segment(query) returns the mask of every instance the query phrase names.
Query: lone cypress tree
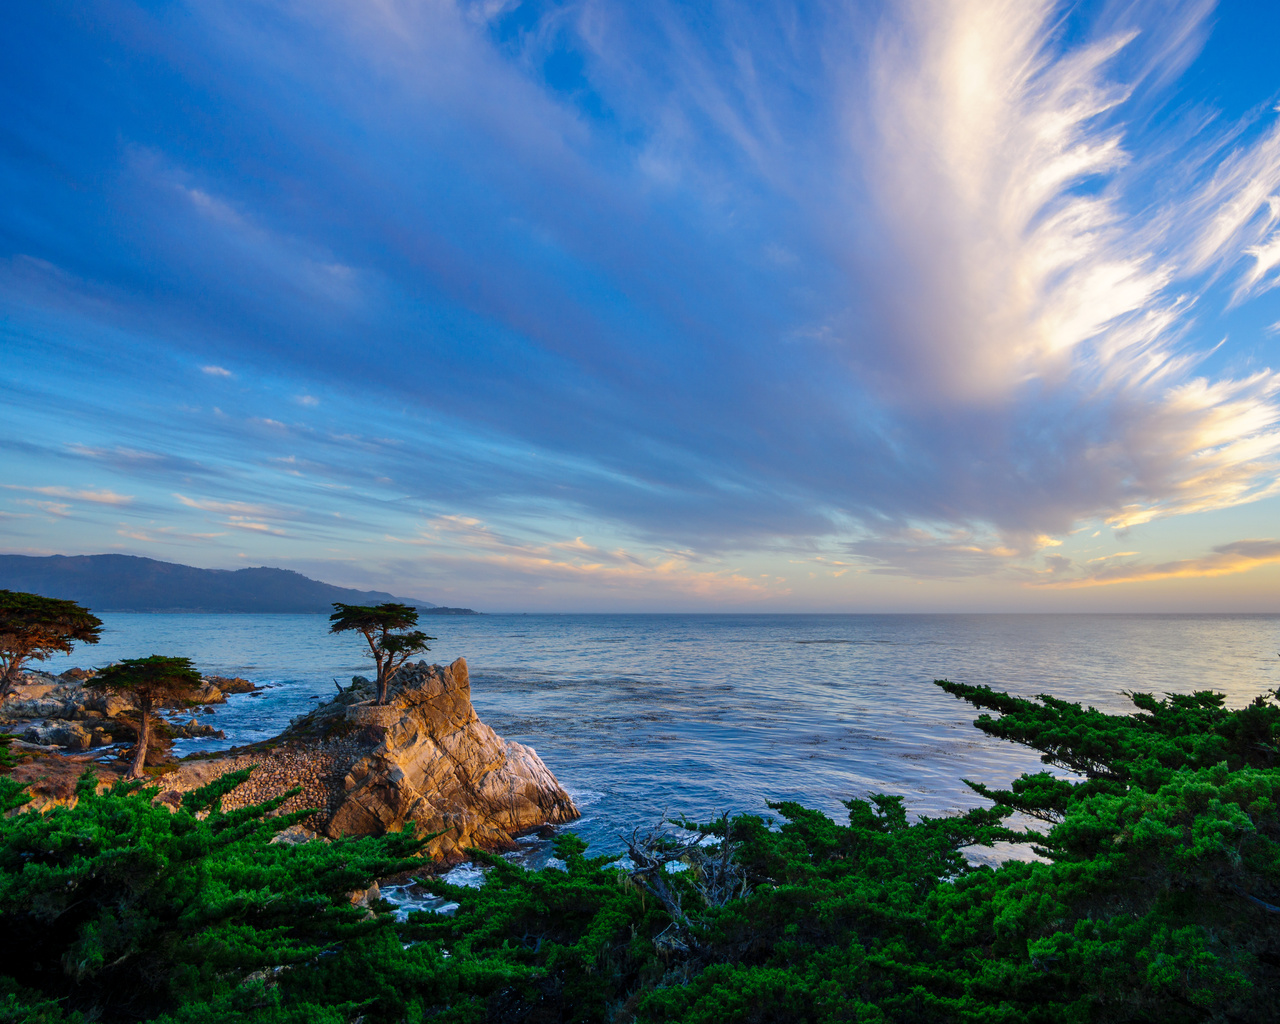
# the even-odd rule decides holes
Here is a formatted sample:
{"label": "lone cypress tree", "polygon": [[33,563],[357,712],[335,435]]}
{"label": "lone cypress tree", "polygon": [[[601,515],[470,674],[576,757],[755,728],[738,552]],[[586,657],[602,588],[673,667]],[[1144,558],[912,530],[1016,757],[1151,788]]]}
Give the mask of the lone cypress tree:
{"label": "lone cypress tree", "polygon": [[28,593],[0,590],[0,667],[4,671],[0,681],[0,698],[10,693],[24,662],[30,659],[44,661],[54,653],[70,653],[76,642],[95,644],[100,640],[101,620],[74,601],[50,598]]}
{"label": "lone cypress tree", "polygon": [[379,704],[386,705],[389,684],[401,666],[414,654],[430,650],[426,642],[436,639],[416,630],[409,631],[418,622],[418,612],[413,607],[395,603],[384,603],[377,606],[359,606],[334,602],[335,611],[330,618],[330,634],[356,630],[365,637],[375,661]]}
{"label": "lone cypress tree", "polygon": [[127,693],[135,700],[140,713],[137,745],[129,776],[135,779],[142,776],[150,740],[151,715],[156,708],[167,705],[192,702],[196,691],[201,686],[201,678],[187,658],[152,655],[146,658],[125,659],[104,669],[85,685]]}

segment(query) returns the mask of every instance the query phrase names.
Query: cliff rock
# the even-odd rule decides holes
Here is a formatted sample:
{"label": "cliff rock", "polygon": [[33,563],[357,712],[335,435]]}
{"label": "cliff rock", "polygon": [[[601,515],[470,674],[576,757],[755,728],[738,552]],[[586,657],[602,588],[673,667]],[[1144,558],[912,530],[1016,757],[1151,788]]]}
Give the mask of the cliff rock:
{"label": "cliff rock", "polygon": [[467,663],[460,658],[448,667],[419,665],[402,668],[388,708],[362,704],[348,706],[347,719],[386,730],[380,744],[353,764],[343,780],[343,795],[325,829],[329,835],[363,835],[398,830],[411,821],[418,832],[448,831],[433,843],[438,854],[449,857],[471,846],[493,849],[509,848],[514,834],[545,823],[570,821],[580,816],[570,798],[531,748],[501,738],[478,718],[471,704]]}
{"label": "cliff rock", "polygon": [[580,812],[532,748],[501,738],[479,719],[471,704],[467,663],[460,658],[448,667],[423,663],[403,666],[390,688],[388,706],[372,704],[372,686],[359,677],[333,700],[298,720],[267,749],[208,760],[185,762],[163,781],[170,801],[226,772],[256,765],[252,777],[222,802],[227,809],[260,802],[300,785],[303,792],[281,806],[282,813],[311,806],[320,809],[306,821],[306,827],[324,836],[376,835],[411,827],[418,834],[442,833],[427,846],[430,856],[448,862],[462,861],[469,846],[498,851],[513,849],[515,836],[539,826],[576,820]]}

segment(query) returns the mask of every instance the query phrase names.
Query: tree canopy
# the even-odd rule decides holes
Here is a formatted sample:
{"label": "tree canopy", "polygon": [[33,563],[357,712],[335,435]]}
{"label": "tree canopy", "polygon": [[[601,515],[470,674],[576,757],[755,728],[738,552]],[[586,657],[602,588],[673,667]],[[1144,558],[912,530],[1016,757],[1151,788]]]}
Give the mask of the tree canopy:
{"label": "tree canopy", "polygon": [[[879,794],[848,800],[841,821],[791,802],[773,803],[771,816],[745,814],[632,835],[625,861],[616,852],[594,857],[572,832],[556,838],[557,867],[534,872],[501,856],[474,851],[487,876],[478,889],[426,878],[430,891],[457,906],[452,916],[422,913],[396,919],[380,904],[364,919],[341,892],[408,867],[394,858],[417,849],[409,835],[288,847],[268,840],[297,816],[263,819],[276,805],[223,814],[216,803],[235,776],[188,797],[176,815],[150,804],[146,792],[98,794],[88,778],[75,807],[23,813],[17,785],[0,777],[0,842],[0,1021],[80,1022],[79,1010],[106,1024],[150,1018],[156,1024],[407,1024],[1024,1024],[1263,1024],[1280,1020],[1280,696],[1273,693],[1234,710],[1217,694],[1131,695],[1137,713],[1114,716],[1046,696],[1035,701],[945,681],[943,688],[984,710],[978,728],[1040,750],[1053,770],[1024,775],[1005,790],[973,785],[996,804],[949,817],[912,819],[902,797]],[[1040,858],[987,866],[967,855],[973,845],[1033,842]],[[1015,807],[1044,823],[1039,833],[1008,828]]]}
{"label": "tree canopy", "polygon": [[[0,1021],[138,1021],[212,999],[206,1020],[271,1020],[271,994],[250,976],[316,962],[346,942],[372,939],[394,925],[388,917],[370,921],[364,909],[352,907],[347,892],[368,887],[375,878],[421,864],[407,859],[427,841],[406,835],[293,845],[269,842],[275,834],[312,812],[272,816],[292,792],[259,806],[223,812],[220,799],[248,778],[248,770],[222,776],[206,787],[185,794],[177,812],[152,801],[158,790],[122,783],[101,794],[92,772],[80,779],[75,806],[54,807],[44,814],[19,810],[29,797],[11,778],[0,781],[0,827],[0,976]],[[350,1020],[348,1013],[330,1018],[323,1013],[297,1016],[296,1021]],[[216,1009],[218,998],[230,995],[233,1005]]]}
{"label": "tree canopy", "polygon": [[411,628],[418,623],[418,611],[411,606],[389,602],[374,606],[351,605],[335,602],[333,606],[335,610],[330,617],[330,634],[354,631],[361,633],[367,642],[375,661],[379,704],[387,704],[389,684],[401,666],[412,656],[430,650],[427,642],[436,639]]}
{"label": "tree canopy", "polygon": [[151,737],[151,715],[156,708],[174,704],[190,703],[201,684],[201,677],[187,658],[153,655],[145,658],[124,659],[103,669],[85,685],[129,694],[137,705],[140,715],[137,744],[130,774],[134,777],[142,776]]}
{"label": "tree canopy", "polygon": [[0,668],[4,669],[0,682],[0,695],[7,694],[14,684],[23,664],[29,660],[43,661],[56,653],[70,653],[77,642],[95,644],[100,640],[101,620],[79,604],[69,600],[50,598],[28,593],[0,589]]}

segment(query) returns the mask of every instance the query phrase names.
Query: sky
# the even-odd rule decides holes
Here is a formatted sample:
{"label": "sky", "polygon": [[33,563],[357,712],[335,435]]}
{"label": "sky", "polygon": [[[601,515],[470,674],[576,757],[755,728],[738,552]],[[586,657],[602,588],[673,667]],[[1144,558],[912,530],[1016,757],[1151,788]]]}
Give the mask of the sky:
{"label": "sky", "polygon": [[7,10],[0,64],[0,551],[28,554],[124,552],[205,567],[282,566],[334,583],[493,611],[1280,611],[1280,4],[951,0],[836,3],[203,0],[199,3],[50,0]]}

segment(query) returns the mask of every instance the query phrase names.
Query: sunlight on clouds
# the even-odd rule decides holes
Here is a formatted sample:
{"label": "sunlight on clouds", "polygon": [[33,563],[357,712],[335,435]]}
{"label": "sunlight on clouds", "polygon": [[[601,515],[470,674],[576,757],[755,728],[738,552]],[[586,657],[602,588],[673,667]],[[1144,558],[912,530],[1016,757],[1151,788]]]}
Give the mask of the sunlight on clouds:
{"label": "sunlight on clouds", "polygon": [[586,543],[581,537],[566,541],[539,544],[506,537],[474,517],[447,515],[432,518],[414,538],[385,537],[390,542],[431,548],[437,565],[444,561],[498,569],[508,576],[548,582],[579,584],[610,590],[626,589],[649,594],[665,593],[713,599],[756,599],[789,593],[776,585],[782,582],[775,576],[770,583],[735,570],[693,569],[687,559],[669,554],[658,558],[642,556],[622,549],[605,550]]}
{"label": "sunlight on clouds", "polygon": [[[1062,408],[1059,424],[1036,427],[1041,441],[1072,467],[1059,504],[1028,509],[1020,522],[1000,500],[1015,493],[1013,477],[989,481],[990,508],[972,507],[969,517],[1009,528],[1063,530],[1060,521],[1100,517],[1121,528],[1172,515],[1230,507],[1276,493],[1280,456],[1280,376],[1268,368],[1243,378],[1208,379],[1194,374],[1202,355],[1186,345],[1199,290],[1222,274],[1237,273],[1237,297],[1276,283],[1266,277],[1280,260],[1280,235],[1267,236],[1280,211],[1280,124],[1273,124],[1250,144],[1221,137],[1204,141],[1223,150],[1209,180],[1198,183],[1192,156],[1184,192],[1164,195],[1156,208],[1145,210],[1128,197],[1122,115],[1132,87],[1110,77],[1114,59],[1138,37],[1129,29],[1062,51],[1052,44],[1057,4],[990,0],[923,0],[904,9],[898,33],[886,33],[875,54],[872,188],[889,255],[876,295],[891,348],[874,356],[900,403],[988,411],[995,417],[1034,381]],[[1187,23],[1167,37],[1179,47],[1209,8],[1201,5],[1169,12]],[[1107,433],[1092,439],[1074,437],[1075,423],[1106,417]],[[875,553],[885,559],[896,549],[917,563],[920,553],[888,534]],[[941,538],[940,559],[954,561],[962,549]],[[985,546],[980,561],[1005,557],[998,547]],[[1004,429],[1027,429],[1014,417]]]}
{"label": "sunlight on clouds", "polygon": [[1075,589],[1122,584],[1178,579],[1216,577],[1246,572],[1264,565],[1280,563],[1280,540],[1243,540],[1215,547],[1211,554],[1198,558],[1178,560],[1155,565],[1125,564],[1106,566],[1092,570],[1085,577],[1037,582],[1036,586],[1053,589]]}
{"label": "sunlight on clouds", "polygon": [[[182,18],[131,7],[138,30],[120,33],[113,5],[47,16],[59,50],[95,55],[69,69],[65,94],[35,97],[14,149],[15,200],[0,218],[17,254],[0,262],[0,298],[14,309],[23,405],[12,416],[26,480],[91,479],[93,489],[6,486],[89,544],[89,502],[223,532],[264,553],[334,544],[346,552],[420,549],[456,575],[579,594],[636,590],[747,601],[786,595],[785,582],[760,571],[791,557],[834,595],[928,579],[970,579],[1023,596],[1018,584],[1080,587],[1246,564],[1260,549],[1225,546],[1208,556],[1161,563],[1147,528],[1116,555],[1071,534],[1082,525],[1129,530],[1163,519],[1232,508],[1280,494],[1280,375],[1267,366],[1280,277],[1280,118],[1262,109],[1232,121],[1196,77],[1178,80],[1213,25],[1208,0],[1085,4],[1040,0],[893,0],[809,5],[435,3],[191,5]],[[1195,554],[1216,541],[1271,531],[1237,524],[1213,539],[1199,519]],[[131,525],[129,541],[177,543],[160,525]],[[65,176],[20,155],[63,152]],[[574,66],[569,86],[547,69]]]}
{"label": "sunlight on clouds", "polygon": [[59,518],[66,518],[70,513],[70,505],[65,503],[41,501],[30,499],[23,499],[20,503],[29,505],[38,509],[51,516]]}

